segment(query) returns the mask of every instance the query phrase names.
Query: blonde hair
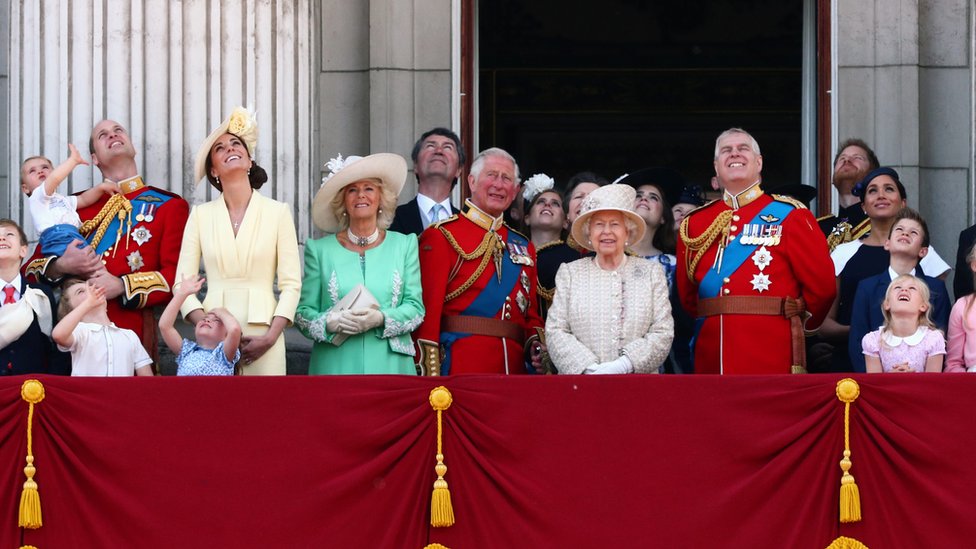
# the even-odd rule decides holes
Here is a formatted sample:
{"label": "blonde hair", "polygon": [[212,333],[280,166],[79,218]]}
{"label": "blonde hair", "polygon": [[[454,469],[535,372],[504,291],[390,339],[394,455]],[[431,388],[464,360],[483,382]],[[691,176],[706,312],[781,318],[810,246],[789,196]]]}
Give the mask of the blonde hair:
{"label": "blonde hair", "polygon": [[85,280],[75,277],[70,277],[62,282],[60,299],[58,305],[58,318],[62,319],[74,309],[67,294],[68,289],[78,284],[88,284]]}
{"label": "blonde hair", "polygon": [[350,185],[364,181],[374,182],[380,190],[380,204],[377,216],[377,227],[381,229],[387,229],[393,221],[398,200],[398,196],[392,187],[384,184],[379,178],[365,178],[353,182],[343,187],[335,195],[329,205],[338,222],[338,233],[349,228],[349,217],[345,207],[344,191]]}
{"label": "blonde hair", "polygon": [[[938,330],[931,317],[932,310],[930,289],[925,281],[918,277],[909,274],[905,274],[897,277],[890,283],[886,291],[884,301],[882,308],[884,323],[882,329],[882,335],[889,330],[892,319],[890,311],[890,307],[886,306],[894,288],[901,283],[908,281],[914,281],[918,287],[920,295],[924,303],[927,305],[925,311],[919,311],[918,320],[918,324],[932,330]],[[884,344],[884,338],[882,337],[882,344]]]}

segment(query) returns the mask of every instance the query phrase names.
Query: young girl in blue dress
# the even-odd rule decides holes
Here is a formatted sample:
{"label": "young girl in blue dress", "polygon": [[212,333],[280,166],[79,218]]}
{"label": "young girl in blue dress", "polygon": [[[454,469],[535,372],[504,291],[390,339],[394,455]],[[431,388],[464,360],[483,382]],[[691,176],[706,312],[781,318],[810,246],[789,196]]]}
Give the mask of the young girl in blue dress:
{"label": "young girl in blue dress", "polygon": [[182,305],[188,296],[195,294],[200,290],[205,280],[198,275],[183,277],[182,281],[175,285],[172,299],[160,316],[159,324],[160,332],[169,349],[177,356],[177,376],[202,375],[233,375],[240,356],[239,346],[241,337],[241,327],[233,315],[224,308],[215,308],[210,311],[196,324],[194,329],[196,341],[182,338],[174,326],[175,321]]}

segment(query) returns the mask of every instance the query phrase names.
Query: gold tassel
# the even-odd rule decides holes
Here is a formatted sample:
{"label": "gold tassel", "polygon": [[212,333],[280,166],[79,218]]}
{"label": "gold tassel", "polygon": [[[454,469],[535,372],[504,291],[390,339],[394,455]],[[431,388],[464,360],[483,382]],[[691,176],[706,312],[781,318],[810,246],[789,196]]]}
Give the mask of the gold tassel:
{"label": "gold tassel", "polygon": [[424,549],[449,549],[449,548],[441,544],[437,543],[432,543],[424,547]]}
{"label": "gold tassel", "polygon": [[841,483],[839,504],[840,522],[845,523],[857,522],[861,520],[861,513],[859,491],[854,478],[849,472],[852,467],[850,445],[850,407],[852,402],[859,397],[859,385],[852,379],[846,378],[837,382],[836,391],[837,398],[845,403],[844,424],[844,431],[845,449],[839,465],[843,472]]}
{"label": "gold tassel", "polygon": [[24,545],[26,546],[22,546],[18,549],[39,549],[35,546],[29,545]]}
{"label": "gold tassel", "polygon": [[452,402],[452,396],[449,390],[442,385],[432,390],[429,397],[429,402],[437,414],[437,450],[435,471],[439,477],[434,481],[431,503],[431,527],[448,527],[453,525],[455,521],[448,485],[444,477],[447,471],[447,466],[443,463],[444,457],[442,449],[442,412],[449,408]]}
{"label": "gold tassel", "polygon": [[42,526],[41,508],[37,483],[33,480],[36,470],[33,464],[34,460],[32,452],[32,423],[35,405],[44,399],[44,386],[37,380],[27,380],[22,385],[21,397],[29,403],[29,408],[27,424],[27,455],[26,460],[27,464],[24,470],[27,479],[24,484],[19,507],[19,526],[30,529],[36,529]]}
{"label": "gold tassel", "polygon": [[826,549],[869,549],[866,545],[855,539],[842,536],[834,540]]}

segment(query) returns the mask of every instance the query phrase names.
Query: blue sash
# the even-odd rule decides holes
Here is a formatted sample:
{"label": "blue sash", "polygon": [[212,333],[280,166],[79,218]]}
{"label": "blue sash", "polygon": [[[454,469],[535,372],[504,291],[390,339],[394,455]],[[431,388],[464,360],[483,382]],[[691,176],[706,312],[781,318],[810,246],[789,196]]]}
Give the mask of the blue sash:
{"label": "blue sash", "polygon": [[[460,315],[466,315],[493,318],[498,314],[505,301],[505,297],[509,296],[517,283],[522,270],[522,266],[512,261],[507,245],[502,263],[501,281],[497,276],[489,278],[486,285],[478,295]],[[472,335],[468,333],[452,332],[441,332],[440,337],[440,343],[445,348],[444,359],[441,364],[441,375],[449,375],[452,353],[452,346],[455,341]],[[508,230],[507,244],[515,243],[528,250],[528,240],[511,230]]]}
{"label": "blue sash", "polygon": [[[155,206],[154,215],[158,215],[159,208],[173,197],[159,192],[153,189],[149,189],[141,193],[136,197],[130,200],[132,207],[132,211],[131,215],[134,221],[134,217],[145,207],[146,211],[149,211],[150,206]],[[124,227],[129,230],[138,224],[134,222],[131,227],[128,224],[128,217],[121,222],[116,215],[112,220],[106,231],[95,250],[96,254],[102,255],[107,249],[115,244],[119,236],[119,231],[120,223],[124,223]],[[95,233],[93,230],[87,239],[90,245],[91,239]]]}
{"label": "blue sash", "polygon": [[[754,253],[758,245],[745,245],[741,243],[741,232],[740,236],[728,243],[723,253],[721,271],[710,268],[699,285],[698,292],[699,299],[703,298],[718,297],[724,279],[730,276]],[[794,208],[792,205],[774,200],[764,208],[747,224],[756,225],[771,225],[775,223],[781,224]],[[705,319],[699,316],[695,322],[694,331],[690,343],[690,354],[694,357],[697,340]],[[767,222],[762,219],[763,216],[771,216],[777,221]]]}
{"label": "blue sash", "polygon": [[[729,242],[723,253],[721,272],[711,267],[707,272],[699,286],[698,292],[699,298],[717,297],[724,280],[737,270],[754,252],[757,248],[758,244],[745,245],[741,243],[741,233],[740,236]],[[774,200],[760,211],[748,224],[765,226],[775,224],[781,224],[794,208],[792,205]],[[770,222],[763,221],[762,216],[771,216],[776,221]]]}

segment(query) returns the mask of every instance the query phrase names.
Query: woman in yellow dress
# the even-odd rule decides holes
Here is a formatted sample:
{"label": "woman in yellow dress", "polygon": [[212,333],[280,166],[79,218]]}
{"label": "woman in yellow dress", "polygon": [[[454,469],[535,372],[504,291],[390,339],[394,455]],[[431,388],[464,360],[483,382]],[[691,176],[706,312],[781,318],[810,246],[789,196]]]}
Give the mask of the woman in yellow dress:
{"label": "woman in yellow dress", "polygon": [[[286,369],[283,330],[293,321],[301,291],[301,267],[296,231],[289,205],[264,196],[257,191],[268,180],[267,173],[252,160],[257,140],[257,122],[245,108],[237,107],[228,118],[210,134],[198,150],[195,166],[195,180],[207,179],[221,194],[213,200],[193,207],[186,225],[176,278],[198,274],[202,260],[208,286],[206,298],[201,302],[194,296],[188,297],[180,311],[194,326],[211,309],[221,307],[228,309],[242,326],[241,361],[243,375],[285,375]],[[275,295],[276,278],[279,295]]]}

